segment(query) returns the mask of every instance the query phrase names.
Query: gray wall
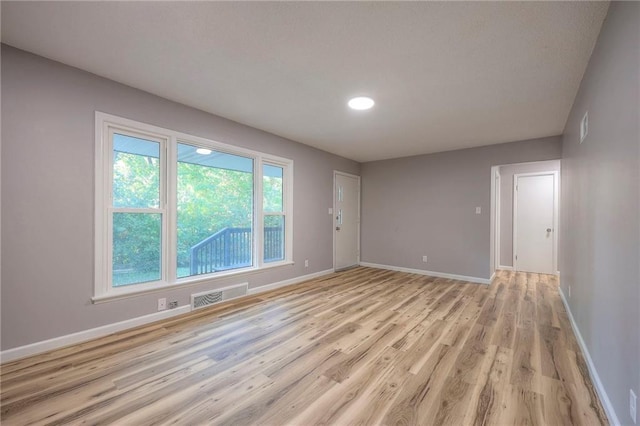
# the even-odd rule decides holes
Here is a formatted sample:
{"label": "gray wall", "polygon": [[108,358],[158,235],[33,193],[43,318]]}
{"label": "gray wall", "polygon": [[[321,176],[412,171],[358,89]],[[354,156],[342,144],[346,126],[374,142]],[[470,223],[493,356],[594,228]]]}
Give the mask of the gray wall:
{"label": "gray wall", "polygon": [[560,171],[560,160],[558,160],[500,166],[499,171],[501,176],[500,183],[500,266],[513,266],[513,200],[514,174],[554,171]]}
{"label": "gray wall", "polygon": [[[239,282],[246,282],[255,287],[332,268],[332,216],[326,211],[332,204],[333,169],[359,174],[359,164],[288,140],[196,110],[67,66],[8,47],[3,45],[2,50],[2,209],[2,350],[156,312],[158,296],[178,299],[180,305],[188,304],[190,293]],[[231,144],[294,159],[294,265],[197,286],[93,305],[90,300],[93,294],[94,134],[94,114],[97,110]],[[304,259],[310,259],[310,268],[304,268]]]}
{"label": "gray wall", "polygon": [[[570,308],[600,377],[620,421],[624,424],[631,424],[629,414],[629,389],[633,388],[640,395],[640,346],[639,340],[640,316],[640,279],[638,267],[640,260],[639,160],[640,122],[640,4],[612,2],[565,128],[563,141],[561,221],[561,287],[568,298],[571,285]],[[579,144],[579,123],[587,109],[589,114],[589,134],[583,143]]]}
{"label": "gray wall", "polygon": [[[362,261],[367,262],[482,278],[490,278],[490,211],[491,167],[495,165],[556,159],[561,157],[561,137],[554,137],[389,160],[364,163],[361,170],[362,182]],[[475,214],[475,206],[480,206],[483,212],[479,215]],[[428,263],[422,263],[422,255],[428,255]]]}

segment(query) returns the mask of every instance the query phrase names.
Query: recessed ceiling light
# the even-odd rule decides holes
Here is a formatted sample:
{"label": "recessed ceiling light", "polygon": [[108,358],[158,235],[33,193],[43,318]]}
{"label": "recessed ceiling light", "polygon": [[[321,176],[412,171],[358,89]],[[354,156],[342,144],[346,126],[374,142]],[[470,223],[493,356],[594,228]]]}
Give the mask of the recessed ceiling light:
{"label": "recessed ceiling light", "polygon": [[197,148],[196,151],[199,154],[204,155],[208,155],[212,153],[212,150],[204,148]]}
{"label": "recessed ceiling light", "polygon": [[356,110],[365,110],[369,109],[373,107],[375,103],[372,98],[366,97],[357,97],[350,99],[348,102],[349,107]]}

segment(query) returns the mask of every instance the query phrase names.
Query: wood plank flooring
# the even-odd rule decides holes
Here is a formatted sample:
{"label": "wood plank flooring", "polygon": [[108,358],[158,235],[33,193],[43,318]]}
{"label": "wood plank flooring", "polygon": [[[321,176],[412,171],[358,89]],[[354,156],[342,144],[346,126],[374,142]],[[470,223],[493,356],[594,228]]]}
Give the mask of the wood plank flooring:
{"label": "wood plank flooring", "polygon": [[168,424],[271,425],[354,424],[451,425],[599,425],[608,423],[588,376],[587,367],[573,335],[553,276],[501,271],[490,286],[362,267],[293,286],[246,298],[1,366],[1,419],[3,425],[49,424],[134,425]]}

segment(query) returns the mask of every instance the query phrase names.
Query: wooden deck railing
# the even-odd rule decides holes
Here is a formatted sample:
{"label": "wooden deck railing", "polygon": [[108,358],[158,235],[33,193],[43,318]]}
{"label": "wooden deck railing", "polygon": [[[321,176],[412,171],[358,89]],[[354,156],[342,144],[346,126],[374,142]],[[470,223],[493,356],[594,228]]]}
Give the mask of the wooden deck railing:
{"label": "wooden deck railing", "polygon": [[[208,237],[190,248],[190,275],[195,275],[211,273],[218,271],[247,267],[252,265],[252,249],[253,241],[251,228],[237,228],[227,227]],[[265,246],[264,258],[265,262],[284,259],[284,253],[282,227],[267,227],[265,231],[264,248]]]}

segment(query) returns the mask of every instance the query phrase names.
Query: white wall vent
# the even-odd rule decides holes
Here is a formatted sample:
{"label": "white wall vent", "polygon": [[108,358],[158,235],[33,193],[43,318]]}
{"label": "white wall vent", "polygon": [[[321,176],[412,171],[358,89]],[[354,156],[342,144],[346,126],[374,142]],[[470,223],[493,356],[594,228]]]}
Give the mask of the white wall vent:
{"label": "white wall vent", "polygon": [[246,295],[248,288],[248,283],[243,283],[238,285],[197,293],[191,294],[191,309],[194,310],[206,307],[218,303]]}
{"label": "white wall vent", "polygon": [[581,121],[580,126],[580,143],[582,143],[585,139],[588,133],[588,110],[584,115]]}

